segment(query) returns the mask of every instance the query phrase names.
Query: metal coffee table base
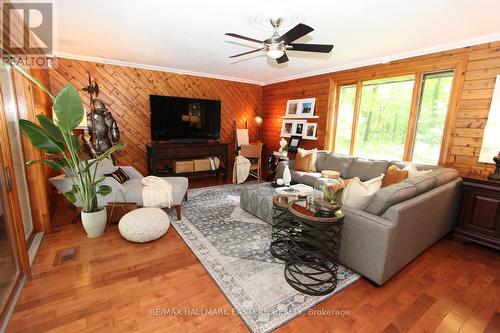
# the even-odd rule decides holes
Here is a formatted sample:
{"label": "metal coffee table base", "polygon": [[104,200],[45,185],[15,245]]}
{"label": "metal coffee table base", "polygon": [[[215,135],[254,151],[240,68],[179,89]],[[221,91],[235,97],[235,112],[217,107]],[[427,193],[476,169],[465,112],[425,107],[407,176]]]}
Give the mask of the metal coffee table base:
{"label": "metal coffee table base", "polygon": [[325,295],[334,291],[337,285],[337,276],[338,266],[337,262],[341,236],[343,216],[334,223],[319,222],[300,217],[279,206],[275,205],[273,209],[273,230],[270,250],[273,256],[285,262],[284,277],[290,286],[297,290],[310,295]]}

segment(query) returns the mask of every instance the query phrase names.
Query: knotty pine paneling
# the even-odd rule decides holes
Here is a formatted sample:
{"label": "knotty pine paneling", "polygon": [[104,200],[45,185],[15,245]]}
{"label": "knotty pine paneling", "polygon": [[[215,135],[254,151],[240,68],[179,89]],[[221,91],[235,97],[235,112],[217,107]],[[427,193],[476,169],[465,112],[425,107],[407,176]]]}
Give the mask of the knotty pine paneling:
{"label": "knotty pine paneling", "polygon": [[81,90],[88,82],[88,72],[96,80],[100,88],[99,98],[104,101],[118,123],[121,133],[121,140],[128,145],[123,151],[117,154],[117,162],[121,165],[131,165],[138,169],[141,173],[146,174],[146,145],[150,140],[150,122],[149,95],[159,95],[214,99],[221,100],[222,109],[221,116],[221,142],[229,144],[230,165],[232,165],[234,146],[234,120],[241,129],[248,120],[251,140],[255,138],[256,130],[253,118],[261,113],[263,90],[261,86],[243,83],[135,68],[68,59],[59,58],[57,68],[50,70],[50,89],[55,94],[67,83],[73,84],[80,92],[83,101],[88,111],[89,105],[89,99],[87,94]]}
{"label": "knotty pine paneling", "polygon": [[396,61],[386,64],[375,65],[278,83],[265,86],[263,94],[263,108],[264,122],[263,133],[264,141],[273,149],[277,149],[281,124],[281,117],[285,115],[286,101],[291,99],[315,97],[317,101],[315,114],[320,115],[319,119],[310,120],[318,123],[318,141],[303,140],[301,146],[308,148],[323,148],[327,146],[326,141],[328,136],[326,132],[329,110],[333,109],[333,93],[336,84],[354,82],[358,80],[367,80],[372,78],[385,77],[413,71],[438,69],[448,66],[453,67],[460,63],[457,69],[464,68],[455,74],[461,76],[461,82],[456,100],[452,104],[450,111],[453,121],[448,124],[450,130],[444,141],[450,142],[446,146],[445,164],[458,169],[462,176],[473,177],[483,177],[490,173],[493,169],[492,165],[479,163],[478,159],[484,127],[487,119],[495,82],[495,77],[500,74],[500,42],[493,42],[484,44],[447,51]]}

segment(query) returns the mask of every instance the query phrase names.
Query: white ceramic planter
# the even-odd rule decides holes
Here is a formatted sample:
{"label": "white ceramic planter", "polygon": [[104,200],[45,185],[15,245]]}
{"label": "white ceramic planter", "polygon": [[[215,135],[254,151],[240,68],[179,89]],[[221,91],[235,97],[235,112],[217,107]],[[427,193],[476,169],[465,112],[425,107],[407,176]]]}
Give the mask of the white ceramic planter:
{"label": "white ceramic planter", "polygon": [[81,218],[83,226],[89,238],[94,238],[99,237],[103,234],[106,227],[107,217],[106,209],[105,206],[102,210],[95,212],[88,213],[84,212],[81,212]]}

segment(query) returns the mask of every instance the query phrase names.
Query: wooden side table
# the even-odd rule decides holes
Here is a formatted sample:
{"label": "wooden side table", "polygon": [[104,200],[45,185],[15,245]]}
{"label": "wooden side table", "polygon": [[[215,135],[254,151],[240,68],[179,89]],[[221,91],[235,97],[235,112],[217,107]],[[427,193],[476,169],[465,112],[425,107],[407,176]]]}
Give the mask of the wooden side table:
{"label": "wooden side table", "polygon": [[461,211],[458,224],[454,231],[454,236],[460,239],[471,241],[478,243],[500,250],[500,182],[472,179],[465,178],[463,182],[463,194]]}

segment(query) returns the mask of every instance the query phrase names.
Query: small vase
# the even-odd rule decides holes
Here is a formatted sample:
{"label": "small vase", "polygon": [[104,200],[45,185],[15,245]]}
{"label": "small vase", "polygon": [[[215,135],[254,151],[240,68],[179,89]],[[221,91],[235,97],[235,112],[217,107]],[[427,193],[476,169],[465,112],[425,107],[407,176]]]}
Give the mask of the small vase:
{"label": "small vase", "polygon": [[81,216],[82,224],[87,234],[87,238],[95,238],[99,237],[103,234],[106,227],[107,222],[107,218],[106,207],[96,212],[92,212],[88,213],[84,212],[81,212]]}
{"label": "small vase", "polygon": [[288,164],[287,166],[286,164],[283,173],[283,180],[285,185],[288,186],[290,185],[291,179],[291,175]]}

